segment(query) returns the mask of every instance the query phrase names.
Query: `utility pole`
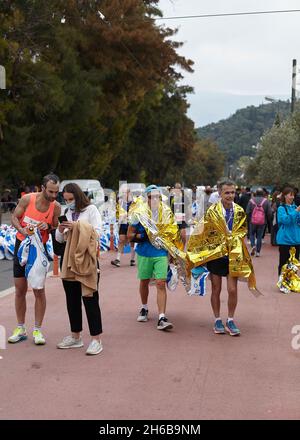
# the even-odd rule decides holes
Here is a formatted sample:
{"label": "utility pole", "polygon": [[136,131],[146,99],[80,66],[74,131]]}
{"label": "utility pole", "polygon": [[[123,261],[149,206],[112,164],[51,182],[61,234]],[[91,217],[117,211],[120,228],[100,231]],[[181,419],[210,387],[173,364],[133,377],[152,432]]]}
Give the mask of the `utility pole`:
{"label": "utility pole", "polygon": [[291,104],[291,112],[293,113],[295,108],[296,94],[296,84],[297,66],[297,60],[295,59],[293,59],[293,63],[292,78],[292,87]]}
{"label": "utility pole", "polygon": [[[5,90],[6,88],[6,71],[4,66],[0,65],[0,90]],[[0,142],[4,141],[3,140],[3,133],[2,128],[0,123]],[[0,102],[1,100],[1,94],[0,96]]]}

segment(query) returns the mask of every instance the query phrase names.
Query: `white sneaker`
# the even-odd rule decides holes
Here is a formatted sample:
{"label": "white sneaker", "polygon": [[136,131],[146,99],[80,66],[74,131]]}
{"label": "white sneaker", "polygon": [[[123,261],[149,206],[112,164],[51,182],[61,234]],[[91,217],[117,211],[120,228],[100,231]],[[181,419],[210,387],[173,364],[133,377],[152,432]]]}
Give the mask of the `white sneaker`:
{"label": "white sneaker", "polygon": [[283,286],[280,286],[279,288],[280,292],[284,293],[285,294],[291,293],[289,292],[291,291],[287,288]]}
{"label": "white sneaker", "polygon": [[8,342],[11,343],[16,343],[27,339],[27,335],[26,330],[24,327],[16,327],[14,330],[12,335],[8,338]]}
{"label": "white sneaker", "polygon": [[35,345],[45,345],[46,343],[46,341],[41,331],[39,330],[34,330],[33,333],[33,338]]}
{"label": "white sneaker", "polygon": [[170,323],[166,317],[163,317],[158,320],[157,329],[160,330],[169,330],[173,328],[173,324],[171,322]]}
{"label": "white sneaker", "polygon": [[147,310],[143,308],[141,308],[141,310],[137,318],[137,321],[140,322],[147,322],[148,320],[148,310]]}
{"label": "white sneaker", "polygon": [[86,350],[86,354],[89,355],[96,355],[103,351],[103,346],[101,340],[100,342],[94,339],[90,342],[88,349]]}
{"label": "white sneaker", "polygon": [[67,336],[63,338],[63,340],[59,343],[57,344],[57,348],[60,349],[79,348],[83,347],[84,344],[83,343],[80,337],[78,340],[71,336]]}

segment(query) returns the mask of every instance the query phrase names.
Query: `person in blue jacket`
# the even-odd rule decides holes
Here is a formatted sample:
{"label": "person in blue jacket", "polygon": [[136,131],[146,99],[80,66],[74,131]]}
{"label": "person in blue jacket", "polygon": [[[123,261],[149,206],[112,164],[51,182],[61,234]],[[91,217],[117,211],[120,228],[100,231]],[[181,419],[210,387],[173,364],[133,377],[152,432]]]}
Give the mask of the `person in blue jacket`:
{"label": "person in blue jacket", "polygon": [[297,207],[294,203],[294,191],[292,187],[285,187],[281,195],[281,204],[278,208],[277,213],[278,230],[276,238],[277,243],[279,246],[279,260],[278,273],[280,276],[282,266],[288,262],[290,249],[293,245],[296,249],[296,258],[299,259],[300,243],[300,206]]}

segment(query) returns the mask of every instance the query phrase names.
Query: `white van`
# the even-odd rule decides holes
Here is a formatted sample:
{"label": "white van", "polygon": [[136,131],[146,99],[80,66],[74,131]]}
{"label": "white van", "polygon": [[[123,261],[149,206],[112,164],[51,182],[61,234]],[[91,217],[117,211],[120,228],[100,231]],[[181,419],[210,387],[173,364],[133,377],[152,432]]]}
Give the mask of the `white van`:
{"label": "white van", "polygon": [[60,181],[58,200],[61,205],[66,205],[62,195],[62,191],[66,184],[71,183],[76,183],[89,198],[92,204],[93,204],[99,209],[104,202],[104,191],[99,181],[91,179],[72,179],[68,180],[63,180],[61,183]]}

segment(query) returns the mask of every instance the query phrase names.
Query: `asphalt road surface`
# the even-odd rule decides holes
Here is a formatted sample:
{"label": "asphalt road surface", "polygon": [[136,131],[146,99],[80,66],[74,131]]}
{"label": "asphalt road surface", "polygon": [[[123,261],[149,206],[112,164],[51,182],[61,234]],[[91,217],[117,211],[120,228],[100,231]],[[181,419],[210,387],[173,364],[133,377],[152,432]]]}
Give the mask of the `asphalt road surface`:
{"label": "asphalt road surface", "polygon": [[[110,260],[115,257],[110,252],[102,255],[100,293],[104,332],[102,339],[105,348],[100,355],[92,357],[85,356],[85,349],[90,341],[85,320],[83,336],[85,348],[58,351],[55,344],[70,333],[64,295],[60,278],[47,278],[47,310],[43,330],[48,343],[44,346],[34,346],[31,333],[34,322],[32,292],[28,292],[27,320],[28,340],[0,350],[0,386],[1,392],[0,419],[75,419],[122,420],[280,419],[300,419],[300,351],[292,332],[300,322],[300,294],[283,295],[276,287],[278,250],[267,245],[262,249],[261,257],[254,260],[258,286],[264,295],[257,299],[248,291],[246,283],[239,283],[239,303],[235,319],[241,331],[241,336],[236,338],[225,335],[215,335],[212,330],[213,324],[209,293],[204,298],[187,296],[182,287],[168,294],[167,315],[174,325],[173,331],[163,332],[156,330],[157,316],[155,287],[151,288],[149,306],[149,322],[139,323],[136,319],[140,306],[136,268],[129,266],[129,254],[124,257],[120,268],[111,267]],[[6,337],[16,325],[13,294],[0,298],[0,324],[6,328]],[[222,319],[226,318],[227,293],[223,287],[222,296]]]}

